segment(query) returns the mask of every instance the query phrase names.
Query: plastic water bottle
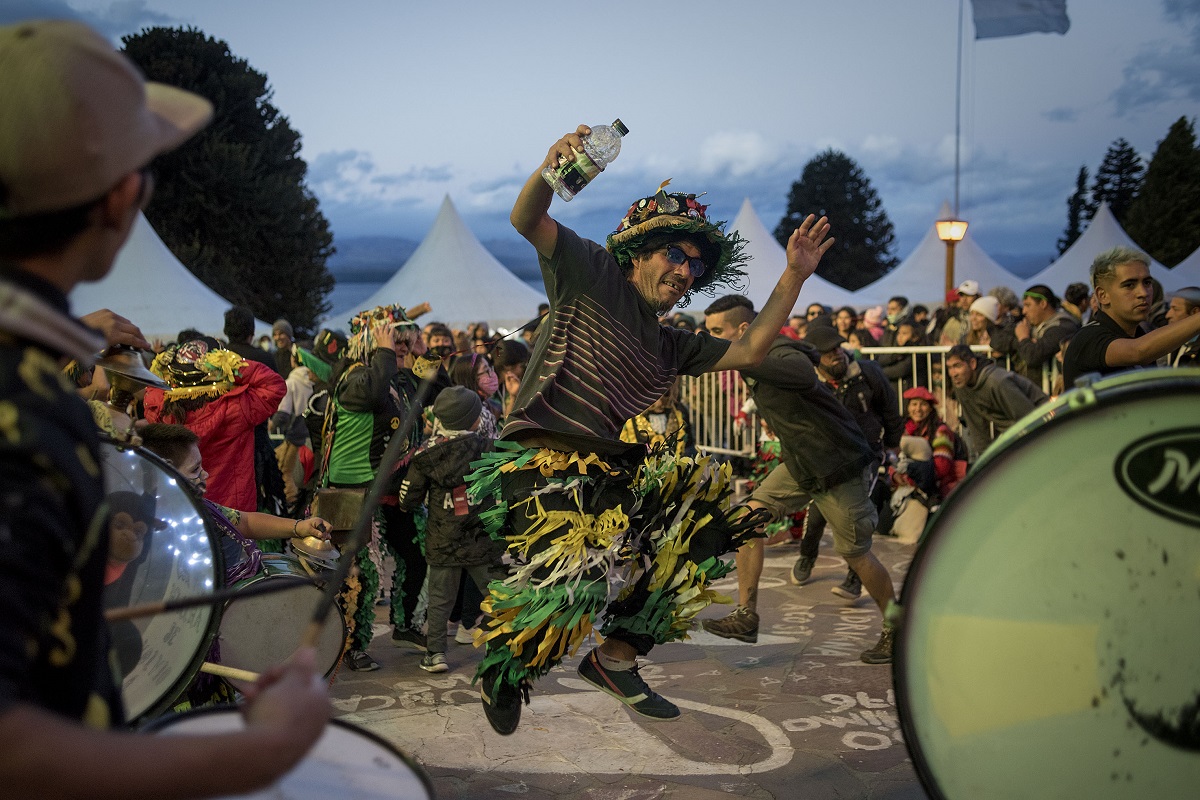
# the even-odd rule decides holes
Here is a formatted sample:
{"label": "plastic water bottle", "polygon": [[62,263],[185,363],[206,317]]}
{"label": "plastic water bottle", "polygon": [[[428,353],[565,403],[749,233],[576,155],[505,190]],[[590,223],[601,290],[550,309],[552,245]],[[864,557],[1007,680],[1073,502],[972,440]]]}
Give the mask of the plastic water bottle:
{"label": "plastic water bottle", "polygon": [[583,150],[575,149],[575,160],[561,163],[556,167],[547,167],[541,172],[542,176],[560,198],[568,202],[618,156],[621,146],[621,138],[628,133],[627,127],[618,119],[611,125],[599,125],[591,128],[591,133],[583,138]]}

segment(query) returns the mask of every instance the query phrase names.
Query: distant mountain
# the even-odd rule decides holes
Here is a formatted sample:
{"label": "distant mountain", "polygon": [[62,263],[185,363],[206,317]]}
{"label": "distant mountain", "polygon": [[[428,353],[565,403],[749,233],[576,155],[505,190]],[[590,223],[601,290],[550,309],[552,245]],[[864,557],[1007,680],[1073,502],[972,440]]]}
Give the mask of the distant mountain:
{"label": "distant mountain", "polygon": [[[342,283],[385,283],[411,256],[420,243],[407,238],[386,236],[340,237],[335,241],[337,252],[327,260],[327,266],[336,280]],[[536,253],[528,243],[519,239],[494,239],[481,243],[493,256],[523,281],[541,281]]]}

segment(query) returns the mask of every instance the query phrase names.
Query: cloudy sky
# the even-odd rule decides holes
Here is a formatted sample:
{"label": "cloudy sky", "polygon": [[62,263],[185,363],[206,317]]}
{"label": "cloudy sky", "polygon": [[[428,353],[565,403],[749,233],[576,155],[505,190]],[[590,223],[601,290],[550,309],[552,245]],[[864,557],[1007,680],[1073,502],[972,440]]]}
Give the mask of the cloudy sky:
{"label": "cloudy sky", "polygon": [[[148,25],[189,25],[228,42],[233,52],[270,77],[276,105],[302,135],[311,184],[338,238],[377,233],[421,239],[446,193],[481,240],[512,236],[506,217],[518,188],[554,140],[577,125],[622,119],[631,129],[620,158],[578,199],[551,212],[592,239],[610,231],[633,198],[651,193],[666,177],[681,191],[705,191],[717,218],[731,219],[748,196],[771,228],[785,209],[788,190],[812,155],[829,146],[842,150],[864,168],[897,228],[897,256],[907,255],[954,192],[955,70],[959,0],[845,0],[821,3],[769,0],[565,4],[530,0],[433,3],[404,0],[120,0],[3,0],[0,21],[39,16],[81,17],[115,39]],[[1081,164],[1094,171],[1112,140],[1123,137],[1148,158],[1173,121],[1200,111],[1200,0],[1069,0],[1070,32],[975,41],[968,1],[963,52],[961,213],[979,244],[1006,266],[1036,257],[1047,263],[1066,221],[1065,202]]]}

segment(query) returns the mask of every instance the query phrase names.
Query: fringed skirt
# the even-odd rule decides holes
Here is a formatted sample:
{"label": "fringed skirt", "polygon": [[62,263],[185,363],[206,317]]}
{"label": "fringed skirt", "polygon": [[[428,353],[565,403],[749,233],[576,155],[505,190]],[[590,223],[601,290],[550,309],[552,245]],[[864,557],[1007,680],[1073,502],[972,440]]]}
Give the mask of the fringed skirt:
{"label": "fringed skirt", "polygon": [[642,655],[655,645],[686,638],[694,616],[712,602],[731,602],[707,588],[733,568],[721,558],[755,536],[763,517],[744,507],[729,509],[730,468],[705,458],[693,459],[656,454],[632,463],[585,453],[528,448],[498,441],[499,450],[472,464],[477,469],[468,478],[470,500],[486,509],[481,515],[489,534],[505,541],[511,563],[506,580],[494,581],[482,607],[489,618],[476,643],[485,642],[487,651],[476,676],[496,666],[497,679],[514,685],[541,677],[577,649],[600,619],[600,634],[629,643]]}

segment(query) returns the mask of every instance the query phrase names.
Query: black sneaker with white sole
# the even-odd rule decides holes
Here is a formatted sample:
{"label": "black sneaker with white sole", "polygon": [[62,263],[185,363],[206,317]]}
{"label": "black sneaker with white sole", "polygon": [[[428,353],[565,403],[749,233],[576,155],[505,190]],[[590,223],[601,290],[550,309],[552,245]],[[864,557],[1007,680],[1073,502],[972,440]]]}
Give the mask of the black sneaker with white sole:
{"label": "black sneaker with white sole", "polygon": [[643,716],[658,720],[670,720],[678,718],[680,714],[678,707],[652,690],[640,676],[636,665],[629,670],[607,670],[601,664],[594,648],[578,667],[578,674],[588,683],[616,698]]}

